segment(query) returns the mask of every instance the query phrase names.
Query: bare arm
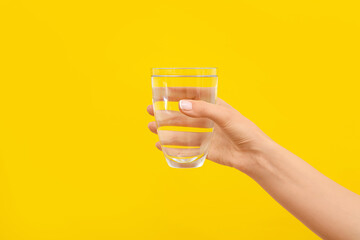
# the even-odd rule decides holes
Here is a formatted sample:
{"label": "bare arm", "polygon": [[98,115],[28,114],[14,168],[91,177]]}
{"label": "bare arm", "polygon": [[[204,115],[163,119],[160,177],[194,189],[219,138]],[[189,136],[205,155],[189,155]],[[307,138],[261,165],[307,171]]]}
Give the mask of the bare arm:
{"label": "bare arm", "polygon": [[[180,103],[179,107],[182,113],[188,116],[196,118],[209,118],[215,122],[215,133],[209,152],[208,159],[218,163],[233,167],[243,172],[252,178],[272,196],[279,203],[315,233],[325,239],[360,239],[360,196],[346,189],[325,176],[301,159],[276,143],[267,136],[253,123],[219,98],[216,105],[200,101],[186,101],[186,105]],[[148,126],[152,132],[156,133],[156,124],[152,121]],[[153,116],[153,108],[149,105],[148,112]],[[160,143],[156,146],[161,150]],[[182,109],[182,105],[187,107]]]}
{"label": "bare arm", "polygon": [[325,176],[301,159],[287,150],[274,143],[266,150],[266,154],[259,158],[257,168],[247,174],[251,177],[260,185],[279,203],[314,232],[321,237],[325,239],[360,239],[360,196],[343,187]]}

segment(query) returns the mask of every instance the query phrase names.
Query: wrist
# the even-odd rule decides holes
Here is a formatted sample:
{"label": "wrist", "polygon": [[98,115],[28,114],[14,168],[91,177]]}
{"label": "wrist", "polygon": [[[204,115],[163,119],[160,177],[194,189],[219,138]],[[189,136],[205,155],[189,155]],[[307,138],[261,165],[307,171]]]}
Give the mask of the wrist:
{"label": "wrist", "polygon": [[276,156],[281,155],[284,150],[283,148],[271,139],[267,137],[255,142],[244,154],[247,155],[240,158],[242,159],[237,159],[235,164],[233,164],[235,168],[241,171],[249,176],[254,179],[260,178],[264,175],[274,170],[274,161],[276,161]]}

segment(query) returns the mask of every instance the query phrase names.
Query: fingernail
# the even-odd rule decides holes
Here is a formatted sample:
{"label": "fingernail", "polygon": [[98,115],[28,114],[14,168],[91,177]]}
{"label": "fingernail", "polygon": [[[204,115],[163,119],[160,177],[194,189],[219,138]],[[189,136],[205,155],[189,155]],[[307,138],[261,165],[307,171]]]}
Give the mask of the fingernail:
{"label": "fingernail", "polygon": [[180,100],[180,108],[183,110],[192,110],[192,103],[189,101],[184,100]]}

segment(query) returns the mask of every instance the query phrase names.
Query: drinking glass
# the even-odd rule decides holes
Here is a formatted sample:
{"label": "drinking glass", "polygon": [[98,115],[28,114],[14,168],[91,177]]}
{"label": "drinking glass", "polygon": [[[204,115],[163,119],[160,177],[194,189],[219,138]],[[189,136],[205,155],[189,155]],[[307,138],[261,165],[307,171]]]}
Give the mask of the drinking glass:
{"label": "drinking glass", "polygon": [[152,83],[153,105],[158,134],[163,153],[169,166],[175,168],[192,168],[201,167],[205,161],[213,132],[214,123],[211,120],[203,118],[192,118],[182,114],[179,110],[179,100],[201,100],[215,104],[217,93],[217,84],[218,80],[216,68],[152,68]]}

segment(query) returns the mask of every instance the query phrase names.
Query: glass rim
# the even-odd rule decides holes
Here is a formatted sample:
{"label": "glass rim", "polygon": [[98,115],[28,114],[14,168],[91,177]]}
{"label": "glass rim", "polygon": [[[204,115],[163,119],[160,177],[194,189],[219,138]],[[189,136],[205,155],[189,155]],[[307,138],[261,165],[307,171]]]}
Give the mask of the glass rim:
{"label": "glass rim", "polygon": [[167,67],[161,68],[155,67],[157,68],[152,68],[152,77],[217,77],[217,67]]}
{"label": "glass rim", "polygon": [[170,67],[168,68],[151,68],[154,69],[217,69],[217,67]]}

